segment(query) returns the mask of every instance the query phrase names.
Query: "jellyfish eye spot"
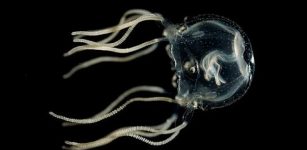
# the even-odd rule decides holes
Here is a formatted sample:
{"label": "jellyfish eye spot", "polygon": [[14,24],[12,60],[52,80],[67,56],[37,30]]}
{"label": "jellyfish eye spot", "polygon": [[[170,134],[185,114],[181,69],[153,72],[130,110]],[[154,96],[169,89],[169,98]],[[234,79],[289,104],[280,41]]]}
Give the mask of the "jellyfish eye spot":
{"label": "jellyfish eye spot", "polygon": [[183,68],[188,77],[192,78],[193,80],[195,77],[197,72],[197,68],[194,62],[192,61],[186,61],[183,66]]}
{"label": "jellyfish eye spot", "polygon": [[196,71],[196,70],[195,66],[191,67],[190,67],[188,71],[192,73],[193,75]]}

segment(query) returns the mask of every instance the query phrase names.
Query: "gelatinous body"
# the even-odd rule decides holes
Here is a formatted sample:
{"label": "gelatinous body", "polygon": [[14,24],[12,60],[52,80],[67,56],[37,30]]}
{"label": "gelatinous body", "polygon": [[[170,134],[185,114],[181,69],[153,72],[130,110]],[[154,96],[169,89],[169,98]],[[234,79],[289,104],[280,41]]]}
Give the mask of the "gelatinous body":
{"label": "gelatinous body", "polygon": [[[79,64],[62,77],[68,78],[78,71],[96,64],[104,62],[127,62],[149,54],[157,49],[159,43],[163,41],[169,43],[166,47],[167,54],[170,56],[175,74],[172,79],[174,87],[178,89],[175,97],[140,97],[132,98],[124,103],[122,102],[130,95],[137,92],[165,93],[165,90],[160,87],[150,86],[147,85],[134,87],[128,90],[121,95],[102,111],[91,117],[82,119],[71,118],[63,116],[50,112],[50,115],[65,121],[62,125],[67,126],[95,123],[113,116],[134,102],[165,102],[177,104],[178,106],[186,108],[188,113],[197,109],[206,110],[229,105],[242,97],[246,92],[252,81],[255,64],[251,44],[247,36],[237,24],[225,18],[213,15],[204,15],[185,20],[183,24],[173,24],[169,22],[159,14],[155,14],[145,10],[134,9],[126,12],[120,20],[119,24],[113,27],[100,30],[88,31],[81,31],[73,32],[74,42],[83,43],[84,45],[78,46],[65,53],[64,56],[69,56],[81,51],[90,50],[107,51],[117,53],[126,53],[130,55],[124,57],[106,56],[98,57]],[[92,142],[82,143],[68,141],[64,142],[69,146],[64,149],[79,150],[83,150],[105,145],[120,137],[127,136],[137,139],[154,146],[163,145],[173,140],[188,123],[185,117],[180,117],[184,119],[179,121],[177,111],[172,116],[168,118],[166,122],[155,126],[142,126],[124,127],[114,131],[102,138]],[[124,48],[117,47],[125,41],[136,26],[145,21],[157,21],[162,23],[165,27],[162,37],[151,40],[132,47]],[[100,41],[91,41],[85,38],[88,36],[108,35],[110,35]],[[161,135],[170,135],[165,140],[156,141],[150,139]],[[126,29],[125,33],[117,40],[114,40],[118,33]],[[174,124],[176,121],[181,123]]]}
{"label": "gelatinous body", "polygon": [[165,34],[170,42],[170,51],[171,57],[174,62],[176,74],[178,77],[178,90],[177,97],[179,100],[190,101],[194,101],[201,109],[209,108],[222,107],[233,102],[241,97],[245,92],[250,84],[254,70],[253,55],[250,42],[239,26],[227,19],[215,16],[199,16],[176,27],[172,26],[166,29]]}

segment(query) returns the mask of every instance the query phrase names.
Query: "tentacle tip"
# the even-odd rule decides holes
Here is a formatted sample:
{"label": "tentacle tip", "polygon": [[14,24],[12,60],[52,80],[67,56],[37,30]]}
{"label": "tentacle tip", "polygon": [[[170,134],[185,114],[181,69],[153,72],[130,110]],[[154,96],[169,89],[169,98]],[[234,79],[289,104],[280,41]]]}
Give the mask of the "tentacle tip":
{"label": "tentacle tip", "polygon": [[72,32],[71,35],[74,36],[79,35],[78,32]]}
{"label": "tentacle tip", "polygon": [[69,52],[67,52],[63,54],[63,57],[67,57],[71,55]]}
{"label": "tentacle tip", "polygon": [[57,115],[53,112],[51,111],[47,112],[49,113],[49,115],[53,116]]}
{"label": "tentacle tip", "polygon": [[71,76],[69,74],[65,74],[61,77],[64,79],[67,79]]}

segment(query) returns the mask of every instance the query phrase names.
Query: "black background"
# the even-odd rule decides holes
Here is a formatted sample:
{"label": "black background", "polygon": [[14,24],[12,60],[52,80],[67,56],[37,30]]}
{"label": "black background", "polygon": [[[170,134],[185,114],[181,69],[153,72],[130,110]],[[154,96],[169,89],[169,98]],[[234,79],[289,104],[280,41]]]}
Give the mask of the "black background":
{"label": "black background", "polygon": [[[164,50],[164,44],[160,45],[157,51],[150,55],[125,64],[117,64],[107,63],[97,65],[79,72],[69,80],[62,80],[61,75],[80,62],[98,56],[106,55],[111,53],[91,52],[80,53],[67,58],[62,58],[63,53],[74,47],[70,33],[74,31],[104,28],[116,24],[123,13],[127,10],[135,8],[141,8],[162,14],[165,18],[180,24],[185,16],[193,16],[201,14],[215,14],[227,17],[241,26],[251,40],[256,63],[256,69],[253,82],[247,94],[238,102],[225,108],[213,110],[206,112],[196,111],[190,123],[175,140],[165,146],[154,147],[126,137],[121,138],[106,146],[96,149],[174,149],[187,148],[192,149],[241,148],[248,149],[273,147],[287,145],[296,146],[287,140],[297,134],[301,134],[300,130],[295,130],[296,122],[294,118],[298,117],[300,109],[293,110],[295,103],[289,103],[288,99],[295,100],[294,96],[285,97],[288,92],[283,86],[288,82],[280,73],[280,69],[289,68],[284,66],[279,54],[285,54],[286,48],[280,45],[285,42],[284,33],[280,31],[285,28],[290,16],[281,5],[274,4],[245,2],[231,2],[227,3],[220,1],[198,2],[194,1],[170,2],[163,1],[135,2],[128,1],[124,2],[107,1],[85,2],[57,3],[36,3],[31,7],[27,7],[17,15],[25,20],[20,21],[27,30],[23,37],[28,43],[22,53],[22,63],[18,64],[22,70],[22,78],[25,83],[21,89],[25,100],[18,103],[25,111],[19,117],[23,123],[21,132],[26,138],[26,146],[30,148],[57,150],[61,148],[64,140],[69,140],[85,142],[97,139],[122,126],[135,125],[150,125],[163,122],[174,110],[172,105],[151,103],[147,104],[133,104],[115,117],[94,125],[87,125],[82,127],[64,128],[60,126],[61,122],[48,115],[48,111],[53,111],[70,117],[84,117],[92,115],[101,110],[121,93],[132,86],[145,84],[162,86],[171,92],[175,92],[171,85],[171,78],[173,73],[170,69],[170,61]],[[143,28],[141,24],[131,36],[131,43],[136,43],[140,40],[145,41],[161,35],[163,28],[156,23],[145,23]],[[290,4],[286,8],[292,8]]]}

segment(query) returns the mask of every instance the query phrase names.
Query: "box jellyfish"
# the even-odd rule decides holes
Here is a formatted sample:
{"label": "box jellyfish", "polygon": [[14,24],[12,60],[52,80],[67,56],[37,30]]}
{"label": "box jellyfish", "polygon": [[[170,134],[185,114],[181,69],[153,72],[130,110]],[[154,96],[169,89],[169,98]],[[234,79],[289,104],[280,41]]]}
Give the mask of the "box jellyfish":
{"label": "box jellyfish", "polygon": [[[118,24],[112,27],[93,31],[81,31],[73,32],[74,41],[83,44],[72,49],[63,55],[69,56],[82,51],[92,50],[101,51],[107,51],[115,53],[125,53],[129,55],[124,57],[108,56],[103,56],[95,58],[79,64],[66,73],[62,78],[69,78],[78,71],[99,63],[108,62],[127,62],[149,54],[157,49],[158,44],[162,42],[167,43],[166,48],[167,54],[172,62],[174,73],[172,83],[177,92],[174,97],[137,97],[124,101],[129,95],[138,92],[143,92],[162,93],[165,91],[162,87],[145,85],[134,87],[128,90],[121,95],[102,111],[91,117],[87,118],[70,118],[51,112],[49,114],[64,121],[63,126],[70,126],[95,123],[111,117],[115,115],[132,103],[137,102],[163,102],[172,103],[186,109],[188,113],[198,110],[206,110],[223,107],[231,104],[238,100],[245,94],[251,83],[255,67],[253,54],[251,44],[247,36],[237,24],[223,17],[212,15],[201,15],[193,18],[185,19],[183,23],[179,24],[174,24],[162,17],[162,15],[150,12],[145,10],[134,9],[126,12],[120,20]],[[131,137],[151,145],[157,146],[166,144],[175,138],[182,129],[186,127],[189,121],[186,117],[179,116],[179,113],[174,112],[165,122],[155,126],[139,126],[123,127],[114,131],[100,139],[85,143],[66,141],[64,149],[79,150],[89,149],[105,145],[121,137]],[[124,48],[117,47],[126,40],[135,27],[146,21],[153,21],[161,23],[164,27],[164,31],[160,38],[156,38],[132,47]],[[99,41],[92,41],[87,37],[107,35],[105,38]],[[153,138],[167,135],[167,138],[155,142]],[[124,34],[118,34],[123,31]],[[184,119],[177,119],[180,117]],[[115,40],[120,35],[121,36]]]}

